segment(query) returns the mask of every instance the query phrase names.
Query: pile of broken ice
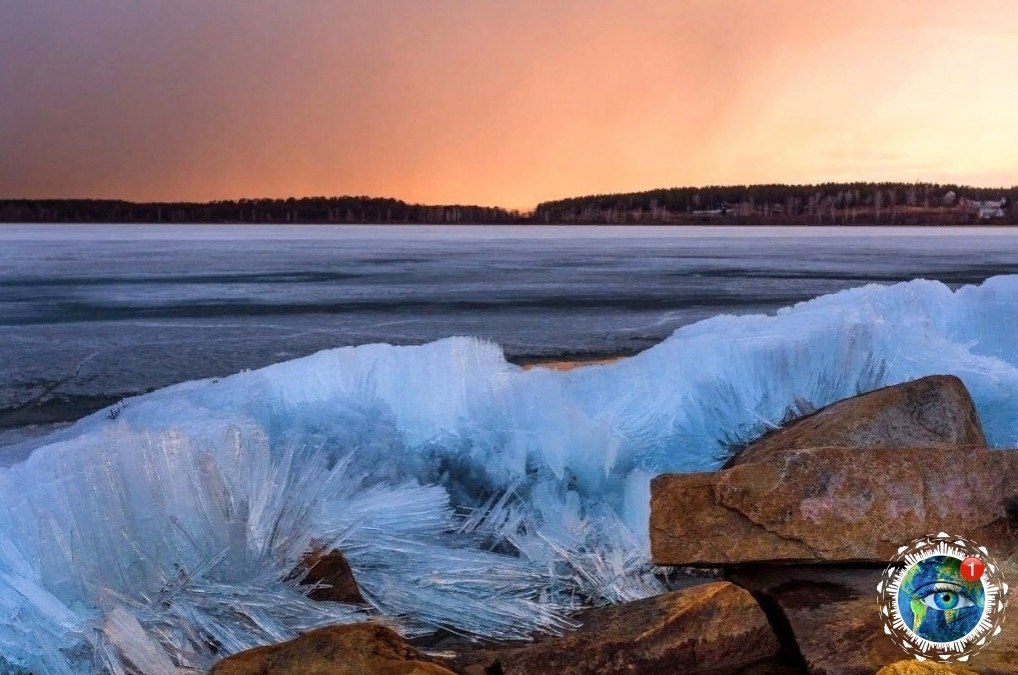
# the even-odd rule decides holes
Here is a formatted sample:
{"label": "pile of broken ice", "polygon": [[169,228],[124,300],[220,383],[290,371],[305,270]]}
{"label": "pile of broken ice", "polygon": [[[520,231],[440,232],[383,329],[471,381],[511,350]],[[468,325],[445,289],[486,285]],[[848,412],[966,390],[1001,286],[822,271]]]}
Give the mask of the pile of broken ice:
{"label": "pile of broken ice", "polygon": [[[125,401],[41,441],[27,460],[0,471],[0,671],[172,673],[206,668],[215,658],[317,625],[385,615],[408,634],[444,628],[499,639],[566,627],[565,614],[579,605],[633,599],[659,590],[646,556],[648,479],[657,472],[708,470],[717,466],[727,445],[748,439],[784,417],[882,385],[934,373],[958,374],[972,392],[992,445],[1013,447],[1018,440],[1018,277],[1001,277],[953,292],[937,282],[917,281],[889,287],[868,286],[820,298],[769,316],[718,317],[681,329],[663,344],[618,364],[562,372],[520,369],[507,363],[496,345],[458,337],[418,347],[367,346],[337,349],[216,381],[190,382]],[[346,553],[371,608],[309,601],[288,573],[309,548],[336,545]]]}

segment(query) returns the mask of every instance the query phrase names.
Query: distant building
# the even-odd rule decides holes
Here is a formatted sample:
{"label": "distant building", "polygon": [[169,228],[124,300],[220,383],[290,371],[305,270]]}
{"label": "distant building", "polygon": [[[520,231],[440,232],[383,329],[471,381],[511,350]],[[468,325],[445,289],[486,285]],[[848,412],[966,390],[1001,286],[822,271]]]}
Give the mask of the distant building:
{"label": "distant building", "polygon": [[724,202],[717,208],[692,210],[692,215],[705,217],[722,216],[726,216],[738,213],[738,209],[737,204],[733,209],[733,205]]}
{"label": "distant building", "polygon": [[1009,208],[1009,201],[1006,196],[998,200],[964,200],[964,206],[969,212],[977,215],[980,220],[988,220],[1002,218],[1006,217],[1005,209]]}

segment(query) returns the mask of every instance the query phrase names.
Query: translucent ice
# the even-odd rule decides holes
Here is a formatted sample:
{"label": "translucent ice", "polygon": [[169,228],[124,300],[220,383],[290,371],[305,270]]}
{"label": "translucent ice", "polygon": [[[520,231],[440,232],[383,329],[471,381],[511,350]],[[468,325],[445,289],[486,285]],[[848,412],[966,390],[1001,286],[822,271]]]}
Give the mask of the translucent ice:
{"label": "translucent ice", "polygon": [[[40,442],[28,459],[0,473],[0,671],[166,673],[203,669],[220,656],[327,623],[358,621],[381,613],[408,634],[444,628],[483,637],[519,637],[534,629],[565,629],[565,613],[579,605],[633,599],[660,590],[646,558],[648,480],[657,472],[711,470],[728,447],[779,423],[789,411],[809,409],[871,388],[934,373],[956,373],[970,387],[992,444],[1014,447],[1018,433],[1018,277],[1001,277],[955,291],[930,281],[847,290],[765,316],[721,316],[689,326],[649,351],[616,364],[562,372],[520,369],[507,363],[497,346],[462,337],[416,347],[367,346],[337,349],[216,381],[189,382],[122,402]],[[311,602],[290,572],[308,548],[336,545],[346,553],[371,607]]]}

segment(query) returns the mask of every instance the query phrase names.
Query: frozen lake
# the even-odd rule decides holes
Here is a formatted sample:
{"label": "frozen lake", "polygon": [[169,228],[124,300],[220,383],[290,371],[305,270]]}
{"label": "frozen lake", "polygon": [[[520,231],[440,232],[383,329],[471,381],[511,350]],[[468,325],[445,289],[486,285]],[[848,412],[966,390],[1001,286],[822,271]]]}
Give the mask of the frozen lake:
{"label": "frozen lake", "polygon": [[1001,229],[817,228],[771,228],[308,226],[9,225],[0,227],[0,444],[22,437],[13,427],[75,418],[124,396],[185,380],[229,374],[337,346],[374,342],[419,343],[451,335],[475,335],[497,341],[512,358],[633,353],[661,340],[678,327],[715,314],[763,312],[847,287],[925,277],[958,286],[1018,271],[1018,231]]}

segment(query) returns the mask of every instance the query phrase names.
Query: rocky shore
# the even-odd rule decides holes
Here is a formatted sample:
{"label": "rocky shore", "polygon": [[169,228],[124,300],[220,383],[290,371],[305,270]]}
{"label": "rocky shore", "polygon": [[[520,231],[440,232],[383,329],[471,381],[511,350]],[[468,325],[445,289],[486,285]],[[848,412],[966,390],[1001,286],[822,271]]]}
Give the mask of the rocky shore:
{"label": "rocky shore", "polygon": [[[989,449],[971,398],[959,379],[949,376],[933,376],[849,398],[789,423],[742,449],[717,472],[657,476],[652,485],[650,527],[651,556],[664,575],[667,567],[680,568],[673,591],[633,602],[587,610],[574,617],[577,629],[562,636],[535,636],[531,642],[512,644],[477,643],[452,634],[408,642],[380,622],[317,629],[288,642],[249,650],[222,660],[212,670],[213,675],[367,674],[560,675],[689,673],[722,674],[912,675],[922,673],[1018,674],[1018,623],[1005,623],[1003,632],[965,665],[910,660],[883,632],[875,592],[888,560],[901,545],[923,535],[944,531],[981,542],[1003,566],[1007,577],[1018,579],[1015,532],[1018,527],[1018,452]],[[339,551],[311,553],[299,573],[321,601],[361,602],[353,573]]]}

